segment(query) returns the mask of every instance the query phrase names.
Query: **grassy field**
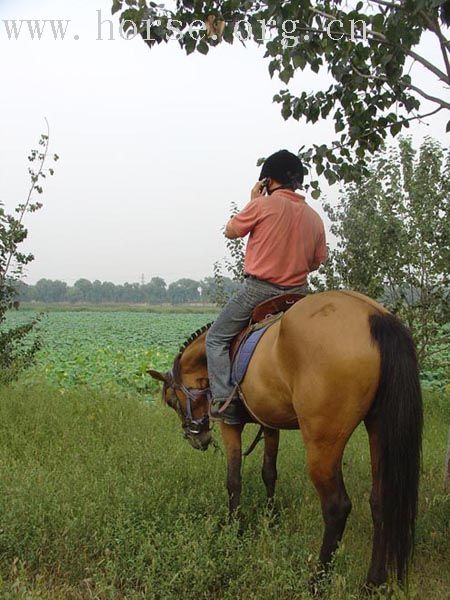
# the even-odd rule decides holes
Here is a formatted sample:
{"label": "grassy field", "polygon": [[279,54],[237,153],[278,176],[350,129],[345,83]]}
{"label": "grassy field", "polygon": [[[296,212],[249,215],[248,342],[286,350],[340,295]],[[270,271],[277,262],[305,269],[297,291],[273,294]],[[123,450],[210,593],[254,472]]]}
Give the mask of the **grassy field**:
{"label": "grassy field", "polygon": [[[177,418],[169,409],[130,398],[112,397],[96,392],[58,390],[39,383],[2,389],[0,407],[0,514],[0,598],[5,599],[198,599],[308,599],[307,584],[319,547],[322,525],[317,497],[307,477],[303,449],[296,431],[282,434],[276,516],[267,515],[260,474],[261,446],[246,460],[244,468],[243,533],[239,537],[236,526],[226,521],[225,460],[220,450],[197,453],[181,438]],[[448,406],[441,397],[426,396],[426,427],[417,550],[411,578],[410,599],[450,599],[449,536],[450,497],[442,489],[443,464],[449,416]],[[354,435],[344,458],[347,486],[354,505],[344,540],[338,554],[328,593],[323,597],[335,600],[358,598],[370,555],[371,523],[368,502],[370,487],[368,451],[365,432],[360,428]]]}
{"label": "grassy field", "polygon": [[[213,318],[215,314],[162,314],[142,312],[60,311],[48,313],[40,325],[44,346],[37,363],[16,386],[0,389],[0,599],[91,600],[141,600],[202,599],[300,600],[308,598],[307,581],[314,567],[321,539],[322,523],[317,497],[306,474],[303,448],[297,432],[283,432],[280,453],[276,514],[266,514],[264,488],[260,478],[261,446],[246,460],[244,468],[243,533],[238,535],[237,526],[226,523],[225,459],[220,448],[203,454],[193,451],[182,438],[176,414],[154,401],[159,397],[158,386],[145,375],[146,367],[167,368],[185,337]],[[443,491],[443,466],[450,414],[449,396],[443,392],[426,392],[424,456],[417,549],[408,597],[419,600],[450,599],[450,496]],[[371,537],[369,456],[365,431],[358,428],[344,457],[347,486],[354,506],[343,543],[338,552],[333,576],[324,600],[357,599],[369,561]],[[10,313],[7,323],[14,324],[30,318],[31,312]],[[250,427],[247,436],[249,442],[256,430]],[[400,591],[394,597],[405,598]]]}

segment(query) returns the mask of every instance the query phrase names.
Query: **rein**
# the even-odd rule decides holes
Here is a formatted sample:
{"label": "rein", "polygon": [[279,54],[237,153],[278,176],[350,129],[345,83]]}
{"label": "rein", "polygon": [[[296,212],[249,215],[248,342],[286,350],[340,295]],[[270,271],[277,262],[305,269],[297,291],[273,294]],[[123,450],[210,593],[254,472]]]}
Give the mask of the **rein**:
{"label": "rein", "polygon": [[[212,393],[210,387],[202,388],[192,388],[188,387],[179,381],[180,371],[180,359],[185,347],[182,347],[174,362],[173,369],[167,373],[162,392],[162,397],[164,402],[167,389],[172,392],[172,396],[167,403],[177,412],[181,419],[185,439],[194,438],[198,435],[213,428],[210,425],[209,411],[202,417],[198,419],[194,419],[193,414],[193,405],[200,399],[206,396],[208,402],[212,399]],[[251,454],[263,437],[264,426],[261,426],[254,440],[250,446],[243,454],[245,458]],[[186,410],[184,412],[176,392],[181,392],[186,398]],[[192,338],[187,341],[193,341]]]}

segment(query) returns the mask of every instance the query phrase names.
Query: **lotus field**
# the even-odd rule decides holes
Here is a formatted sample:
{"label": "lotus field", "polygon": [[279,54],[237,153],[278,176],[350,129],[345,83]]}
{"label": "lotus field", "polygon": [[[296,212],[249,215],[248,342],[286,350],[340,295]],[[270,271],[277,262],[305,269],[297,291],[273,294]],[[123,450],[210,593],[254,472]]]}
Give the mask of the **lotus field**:
{"label": "lotus field", "polygon": [[[149,400],[153,399],[159,385],[145,373],[150,365],[156,369],[169,369],[182,343],[196,330],[207,323],[213,321],[216,313],[212,312],[190,313],[129,311],[95,311],[62,310],[49,312],[42,316],[39,331],[43,344],[37,365],[28,372],[27,378],[45,378],[48,382],[64,389],[85,385],[104,392],[117,392],[134,395],[138,394]],[[450,348],[433,354],[433,361],[422,372],[423,388],[449,392]],[[7,324],[18,324],[30,320],[36,313],[27,310],[9,313]]]}
{"label": "lotus field", "polygon": [[[37,366],[28,373],[28,378],[42,377],[64,389],[87,385],[101,391],[108,391],[142,395],[151,400],[159,386],[145,373],[150,364],[155,369],[168,369],[181,344],[194,331],[215,317],[214,313],[190,314],[127,312],[90,312],[64,311],[49,313],[43,316],[39,329],[43,345]],[[20,323],[31,318],[30,311],[9,314],[8,323]]]}

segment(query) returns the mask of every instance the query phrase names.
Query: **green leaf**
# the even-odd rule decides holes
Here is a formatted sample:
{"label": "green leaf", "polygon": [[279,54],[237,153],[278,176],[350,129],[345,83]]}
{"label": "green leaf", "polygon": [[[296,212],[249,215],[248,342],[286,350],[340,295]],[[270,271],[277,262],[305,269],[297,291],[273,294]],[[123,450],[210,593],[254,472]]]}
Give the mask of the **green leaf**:
{"label": "green leaf", "polygon": [[289,103],[285,103],[283,104],[282,113],[282,117],[286,120],[292,116],[292,112],[291,107]]}
{"label": "green leaf", "polygon": [[295,69],[299,68],[302,70],[305,68],[306,64],[306,59],[304,55],[305,54],[296,53],[292,58],[293,64]]}
{"label": "green leaf", "polygon": [[311,197],[315,200],[316,200],[320,197],[321,193],[319,189],[314,189],[311,193]]}
{"label": "green leaf", "polygon": [[293,75],[293,71],[291,67],[287,67],[279,73],[279,78],[286,84],[289,82]]}
{"label": "green leaf", "polygon": [[198,44],[197,49],[200,53],[204,55],[208,54],[209,50],[209,45],[203,40]]}
{"label": "green leaf", "polygon": [[383,28],[384,22],[384,18],[382,14],[378,13],[373,17],[372,22],[372,26],[374,30],[374,31],[381,32]]}
{"label": "green leaf", "polygon": [[277,60],[275,59],[271,61],[269,65],[269,71],[271,78],[272,78],[276,70],[278,70],[280,66],[280,62]]}
{"label": "green leaf", "polygon": [[187,55],[188,55],[194,52],[196,45],[196,41],[193,36],[188,35],[185,41],[185,47]]}
{"label": "green leaf", "polygon": [[332,170],[327,168],[325,171],[325,176],[329,184],[332,185],[336,182],[337,178],[335,173]]}
{"label": "green leaf", "polygon": [[394,136],[394,137],[400,132],[402,128],[402,124],[401,123],[397,123],[393,125],[392,125],[390,129],[392,136]]}
{"label": "green leaf", "polygon": [[450,132],[450,121],[448,121],[446,128],[446,132]]}
{"label": "green leaf", "polygon": [[111,10],[113,15],[122,9],[122,0],[113,0],[112,8]]}

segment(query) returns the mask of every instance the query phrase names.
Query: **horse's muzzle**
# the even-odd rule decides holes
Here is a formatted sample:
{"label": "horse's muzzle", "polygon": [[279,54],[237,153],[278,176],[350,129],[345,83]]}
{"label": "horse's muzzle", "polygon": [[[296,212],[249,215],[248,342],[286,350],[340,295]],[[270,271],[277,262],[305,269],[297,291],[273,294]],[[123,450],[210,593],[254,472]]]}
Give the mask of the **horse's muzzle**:
{"label": "horse's muzzle", "polygon": [[192,447],[197,450],[206,451],[212,441],[212,433],[210,429],[197,432],[186,430],[184,432],[184,438],[187,439]]}

